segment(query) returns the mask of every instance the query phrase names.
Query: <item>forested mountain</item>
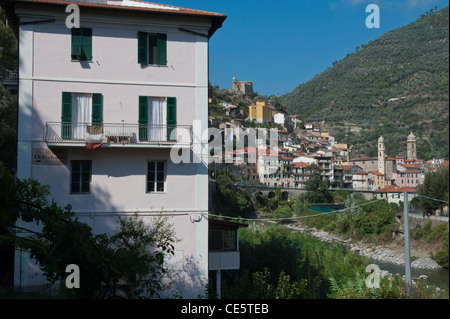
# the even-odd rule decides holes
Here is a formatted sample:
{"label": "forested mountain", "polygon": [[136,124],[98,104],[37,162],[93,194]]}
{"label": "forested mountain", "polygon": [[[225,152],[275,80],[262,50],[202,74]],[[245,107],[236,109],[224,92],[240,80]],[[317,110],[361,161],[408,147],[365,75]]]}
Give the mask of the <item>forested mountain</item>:
{"label": "forested mountain", "polygon": [[[437,11],[431,10],[409,25],[390,31],[365,45],[357,48],[356,52],[349,54],[343,59],[309,81],[300,85],[291,92],[280,97],[282,104],[291,114],[298,114],[305,121],[326,121],[339,142],[354,144],[359,152],[371,155],[376,155],[376,141],[380,135],[385,136],[388,156],[394,156],[406,149],[406,137],[411,130],[418,138],[418,154],[420,158],[443,157],[448,158],[449,148],[449,7]],[[355,132],[350,133],[350,127],[355,124],[362,129],[359,133]]]}

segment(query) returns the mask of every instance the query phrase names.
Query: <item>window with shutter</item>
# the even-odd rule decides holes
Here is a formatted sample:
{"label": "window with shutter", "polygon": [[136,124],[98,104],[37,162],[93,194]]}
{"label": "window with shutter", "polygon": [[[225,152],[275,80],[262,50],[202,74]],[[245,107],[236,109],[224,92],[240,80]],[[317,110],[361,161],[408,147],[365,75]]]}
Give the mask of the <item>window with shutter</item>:
{"label": "window with shutter", "polygon": [[92,124],[95,125],[99,125],[103,123],[103,98],[102,94],[101,94],[96,93],[92,94]]}
{"label": "window with shutter", "polygon": [[92,28],[72,28],[72,45],[71,54],[72,60],[81,61],[92,61]]}
{"label": "window with shutter", "polygon": [[61,133],[61,137],[64,139],[70,139],[72,136],[72,93],[70,92],[63,92],[62,95],[62,113],[61,119],[62,123],[61,128],[62,132]]}
{"label": "window with shutter", "polygon": [[148,54],[149,56],[148,49],[149,49],[148,42],[148,34],[144,32],[138,32],[138,63],[145,65],[148,64]]}
{"label": "window with shutter", "polygon": [[176,98],[174,97],[168,97],[167,100],[167,140],[170,141],[176,141],[177,138],[176,133],[176,126],[177,122],[176,115]]}
{"label": "window with shutter", "polygon": [[157,34],[157,65],[166,66],[167,64],[167,35],[165,34]]}
{"label": "window with shutter", "polygon": [[148,139],[148,97],[146,96],[140,96],[139,99],[139,140],[142,141],[147,141]]}
{"label": "window with shutter", "polygon": [[142,65],[154,65],[167,66],[167,34],[139,32],[138,33],[138,63]]}

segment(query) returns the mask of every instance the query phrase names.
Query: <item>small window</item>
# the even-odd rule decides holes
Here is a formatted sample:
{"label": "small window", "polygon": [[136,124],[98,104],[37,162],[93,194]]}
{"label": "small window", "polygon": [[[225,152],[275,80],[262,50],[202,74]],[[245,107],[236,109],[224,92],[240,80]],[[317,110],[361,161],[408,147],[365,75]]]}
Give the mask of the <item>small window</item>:
{"label": "small window", "polygon": [[167,34],[154,33],[138,32],[138,63],[145,65],[154,65],[167,66]]}
{"label": "small window", "polygon": [[90,186],[92,171],[92,161],[85,161],[77,160],[75,161],[71,161],[71,194],[90,194]]}
{"label": "small window", "polygon": [[148,162],[147,177],[147,193],[165,192],[166,169],[166,162],[162,161],[155,162]]}
{"label": "small window", "polygon": [[71,55],[72,60],[77,61],[92,61],[92,28],[72,28]]}
{"label": "small window", "polygon": [[210,230],[209,233],[209,251],[237,251],[237,234],[236,230]]}

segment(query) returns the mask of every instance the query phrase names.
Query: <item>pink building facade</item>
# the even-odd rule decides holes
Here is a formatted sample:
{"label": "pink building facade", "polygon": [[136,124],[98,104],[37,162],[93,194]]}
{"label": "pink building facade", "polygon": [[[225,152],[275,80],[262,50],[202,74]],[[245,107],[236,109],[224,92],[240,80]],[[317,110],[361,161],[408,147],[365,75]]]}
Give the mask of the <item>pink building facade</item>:
{"label": "pink building facade", "polygon": [[[162,213],[170,216],[180,242],[176,244],[175,258],[167,261],[179,278],[176,287],[183,297],[195,297],[202,293],[208,281],[208,171],[204,160],[207,156],[202,131],[208,127],[208,53],[209,39],[222,24],[226,17],[220,14],[130,0],[78,1],[63,1],[19,0],[10,2],[15,10],[8,12],[8,18],[15,26],[19,41],[19,82],[18,179],[34,178],[50,186],[52,197],[60,206],[71,205],[81,221],[88,223],[96,233],[111,233],[117,225],[117,218],[138,212],[146,219]],[[32,289],[45,284],[42,277],[34,276],[33,262],[25,252],[17,252],[15,258],[15,286]],[[69,29],[66,24],[66,6],[75,3],[80,7],[81,29]],[[172,149],[182,149],[190,159],[183,164],[173,160]]]}
{"label": "pink building facade", "polygon": [[420,171],[418,170],[405,170],[403,171],[398,171],[393,173],[393,178],[395,181],[395,185],[402,187],[406,187],[417,188],[422,182],[422,175]]}

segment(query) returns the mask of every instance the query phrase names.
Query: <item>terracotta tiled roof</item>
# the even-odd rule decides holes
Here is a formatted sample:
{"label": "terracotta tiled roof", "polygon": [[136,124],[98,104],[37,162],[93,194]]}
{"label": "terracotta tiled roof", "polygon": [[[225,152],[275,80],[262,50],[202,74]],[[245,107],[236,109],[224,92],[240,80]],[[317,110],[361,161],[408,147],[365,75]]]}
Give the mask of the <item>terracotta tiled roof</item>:
{"label": "terracotta tiled roof", "polygon": [[385,175],[377,171],[370,171],[369,173],[380,176],[384,176]]}
{"label": "terracotta tiled roof", "polygon": [[398,172],[402,174],[405,173],[422,173],[418,170],[409,170],[409,169],[404,171]]}
{"label": "terracotta tiled roof", "polygon": [[409,187],[401,187],[394,185],[390,185],[390,186],[377,190],[374,191],[377,193],[397,193],[402,192],[413,193],[417,193],[417,189]]}
{"label": "terracotta tiled roof", "polygon": [[293,165],[294,168],[306,168],[310,166],[310,164],[303,162],[294,162]]}
{"label": "terracotta tiled roof", "polygon": [[95,8],[112,10],[135,11],[153,13],[157,14],[172,15],[208,17],[212,19],[212,26],[209,32],[208,36],[211,37],[217,29],[221,28],[223,21],[227,18],[224,14],[206,11],[191,9],[156,3],[138,0],[98,1],[101,3],[88,2],[80,0],[0,0],[0,4],[5,5],[8,11],[12,9],[12,12],[6,12],[10,15],[14,15],[14,8],[10,8],[16,3],[30,3],[44,5],[57,5],[66,6],[70,4],[75,4],[83,8]]}
{"label": "terracotta tiled roof", "polygon": [[[225,15],[218,13],[206,11],[191,9],[168,5],[145,1],[138,0],[110,1],[103,1],[106,3],[99,3],[76,0],[15,0],[12,2],[27,2],[47,4],[61,4],[65,5],[72,4],[76,4],[79,6],[89,7],[110,8],[118,8],[126,10],[128,9],[135,10],[150,11],[165,12],[195,15],[217,16],[226,17]],[[12,1],[4,0],[1,2],[10,2]]]}
{"label": "terracotta tiled roof", "polygon": [[420,164],[398,164],[398,165],[403,167],[406,168],[416,168],[420,167]]}

